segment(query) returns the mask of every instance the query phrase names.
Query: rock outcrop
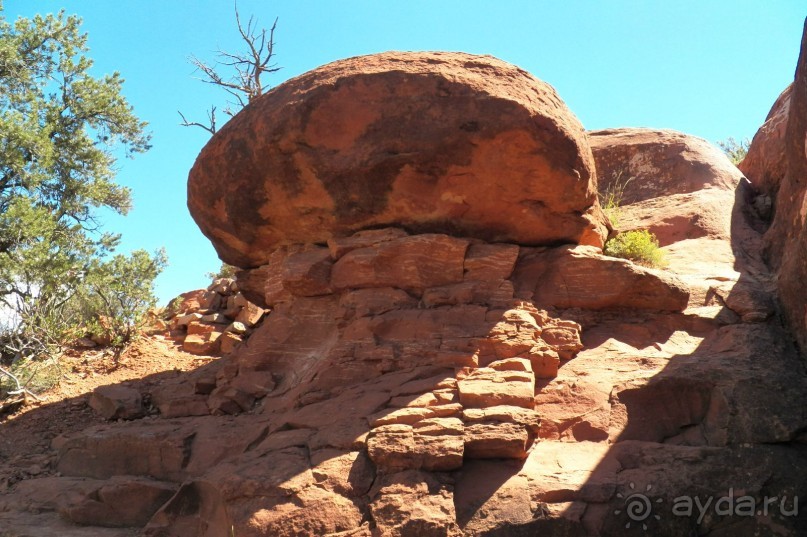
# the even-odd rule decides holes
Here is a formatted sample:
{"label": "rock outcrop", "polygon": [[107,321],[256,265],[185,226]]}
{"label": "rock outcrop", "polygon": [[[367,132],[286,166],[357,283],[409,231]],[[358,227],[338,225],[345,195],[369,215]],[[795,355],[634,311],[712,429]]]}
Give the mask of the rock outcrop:
{"label": "rock outcrop", "polygon": [[755,135],[747,156],[740,166],[771,210],[773,217],[770,227],[765,236],[767,260],[777,274],[779,294],[785,314],[803,353],[807,352],[807,307],[801,291],[801,283],[807,275],[807,196],[807,151],[804,140],[807,136],[807,42],[803,42],[794,83],[787,87],[775,102],[765,122]]}
{"label": "rock outcrop", "polygon": [[[806,23],[795,79],[790,91],[785,134],[780,153],[772,152],[760,167],[772,174],[779,175],[782,169],[781,160],[785,160],[785,172],[774,202],[774,218],[766,237],[768,259],[777,272],[779,294],[786,316],[803,353],[807,355],[807,301],[804,297],[803,285],[807,277],[807,27]],[[765,147],[778,144],[777,140],[770,140],[778,131],[772,134],[758,133],[749,152],[763,152]]]}
{"label": "rock outcrop", "polygon": [[278,246],[290,243],[320,243],[367,228],[393,226],[419,233],[434,232],[533,245],[568,243],[602,246],[608,226],[597,206],[593,162],[582,126],[550,86],[518,68],[491,57],[454,53],[389,53],[339,60],[284,83],[254,102],[218,132],[201,152],[189,176],[188,203],[192,215],[224,261],[247,269],[263,265]]}
{"label": "rock outcrop", "polygon": [[207,288],[186,292],[175,298],[162,313],[168,336],[181,345],[184,351],[192,354],[214,356],[230,353],[242,343],[252,332],[255,326],[260,323],[266,313],[265,309],[246,298],[233,278],[220,278],[214,280]]}
{"label": "rock outcrop", "polygon": [[782,92],[773,105],[764,122],[755,135],[744,159],[739,163],[738,167],[751,182],[756,191],[766,196],[769,201],[775,198],[787,170],[786,134],[793,86],[791,84]]}
{"label": "rock outcrop", "polygon": [[734,204],[734,190],[743,176],[721,151],[703,139],[674,131],[636,128],[622,128],[589,132],[589,136],[596,164],[600,192],[617,191],[622,205],[631,207],[620,211],[617,225],[621,230],[646,229],[655,234],[662,246],[688,239],[707,237],[728,239],[730,235],[730,212],[725,208]]}
{"label": "rock outcrop", "polygon": [[654,311],[682,311],[686,308],[690,295],[689,288],[673,275],[660,270],[645,268],[625,260],[613,258],[605,258],[592,247],[579,246],[527,253],[519,264],[515,279],[517,288],[522,296],[528,297],[538,304],[564,309],[579,308],[592,310],[613,309],[649,310]]}
{"label": "rock outcrop", "polygon": [[[538,535],[804,535],[807,519],[794,514],[794,497],[807,497],[806,418],[807,374],[779,319],[771,274],[763,262],[759,217],[749,207],[749,186],[720,154],[691,137],[666,131],[604,131],[593,136],[597,166],[630,175],[622,218],[664,232],[668,267],[658,271],[606,256],[576,235],[563,240],[478,235],[481,206],[457,216],[450,229],[410,225],[444,200],[442,187],[423,191],[424,204],[410,206],[413,220],[388,222],[375,211],[374,190],[357,191],[357,203],[367,200],[369,220],[321,221],[321,230],[303,217],[299,233],[284,227],[300,205],[290,204],[291,213],[254,215],[267,184],[254,166],[259,154],[278,153],[300,163],[323,151],[304,145],[289,146],[265,124],[253,112],[274,106],[261,100],[215,137],[200,159],[225,197],[200,219],[224,256],[244,262],[235,284],[243,297],[268,314],[232,353],[187,374],[164,379],[147,394],[160,415],[137,419],[130,391],[105,390],[96,394],[94,406],[117,421],[53,439],[53,477],[25,480],[0,498],[0,527],[24,535],[33,528],[58,528],[59,536],[122,535],[131,530],[148,537],[289,536],[368,537]],[[277,92],[290,111],[272,110],[291,133],[303,132],[292,120],[311,98],[307,121],[330,156],[367,177],[354,149],[371,147],[364,108],[327,108],[368,101],[380,85],[392,91],[402,112],[429,116],[406,90],[443,89],[464,107],[479,97],[479,110],[488,109],[485,95],[510,90],[527,75],[490,59],[459,55],[421,54],[347,60],[294,80]],[[354,214],[352,199],[335,196],[313,175],[271,191],[283,200],[321,201],[328,209],[310,215]],[[470,132],[525,132],[520,111],[469,128]],[[439,106],[421,138],[438,147],[449,118]],[[693,215],[704,206],[713,211],[715,225],[670,219],[676,209]],[[575,221],[590,232],[596,208],[589,199]],[[743,498],[745,512],[715,511],[734,496]],[[476,74],[450,83],[431,72],[449,70]],[[583,190],[570,189],[570,199],[587,199],[593,173],[587,174]],[[568,157],[569,138],[541,138]],[[480,73],[512,76],[496,91]],[[226,184],[242,164],[251,183]],[[473,176],[481,182],[467,188],[481,197],[491,176]],[[330,125],[315,122],[318,109],[337,113]],[[362,66],[370,73],[344,80],[336,74]],[[420,157],[440,170],[443,159],[425,149]],[[514,170],[529,171],[529,163],[508,152]],[[582,136],[572,153],[583,162],[587,150]],[[706,506],[681,512],[682,497]],[[251,214],[262,224],[251,227],[238,220]],[[388,63],[400,56],[400,70],[391,76]],[[392,205],[411,191],[393,189]],[[507,221],[527,229],[533,220]],[[471,121],[483,116],[461,108]],[[566,215],[552,212],[563,229]]]}

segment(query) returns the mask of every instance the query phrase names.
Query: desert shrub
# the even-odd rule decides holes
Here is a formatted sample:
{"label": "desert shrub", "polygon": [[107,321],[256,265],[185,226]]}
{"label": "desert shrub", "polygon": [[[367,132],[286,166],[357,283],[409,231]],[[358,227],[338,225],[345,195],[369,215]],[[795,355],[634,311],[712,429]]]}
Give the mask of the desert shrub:
{"label": "desert shrub", "polygon": [[163,250],[152,255],[142,249],[127,255],[119,254],[103,260],[95,259],[78,280],[54,289],[37,288],[29,297],[19,297],[12,308],[6,307],[4,311],[7,318],[0,328],[0,409],[7,397],[26,393],[33,397],[57,384],[61,376],[59,358],[65,347],[88,334],[111,346],[117,355],[138,335],[149,310],[156,302],[154,294],[154,280],[167,263]]}
{"label": "desert shrub", "polygon": [[634,179],[631,177],[623,180],[621,171],[607,188],[599,193],[599,199],[600,205],[606,215],[614,228],[618,227],[621,211],[621,207],[624,195],[625,188]]}
{"label": "desert shrub", "polygon": [[730,137],[723,141],[718,141],[717,144],[726,154],[731,162],[735,165],[739,165],[747,154],[750,144],[749,139],[736,140],[732,137]]}
{"label": "desert shrub", "polygon": [[650,267],[662,267],[666,264],[662,250],[660,249],[658,241],[654,234],[646,230],[634,230],[620,233],[607,241],[603,250],[606,255],[630,260],[642,265]]}
{"label": "desert shrub", "polygon": [[97,264],[88,275],[84,285],[76,295],[77,305],[81,310],[80,325],[93,334],[109,341],[109,344],[118,349],[122,348],[134,339],[145,324],[148,310],[157,304],[154,292],[154,282],[168,262],[164,250],[158,250],[153,256],[143,250],[137,250],[128,255],[119,254]]}
{"label": "desert shrub", "polygon": [[58,359],[54,358],[48,358],[43,360],[21,359],[0,373],[0,401],[12,394],[17,395],[20,389],[30,393],[40,393],[49,389],[57,384],[61,378],[62,372]]}
{"label": "desert shrub", "polygon": [[221,266],[217,272],[209,272],[205,275],[211,280],[215,280],[223,278],[233,278],[238,270],[238,267],[222,262]]}

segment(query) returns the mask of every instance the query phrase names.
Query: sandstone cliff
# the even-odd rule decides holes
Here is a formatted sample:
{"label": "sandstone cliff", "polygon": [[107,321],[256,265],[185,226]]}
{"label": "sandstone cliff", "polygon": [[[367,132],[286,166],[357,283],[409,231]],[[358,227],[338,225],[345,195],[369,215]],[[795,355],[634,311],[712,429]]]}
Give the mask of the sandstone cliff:
{"label": "sandstone cliff", "polygon": [[[789,91],[789,107],[781,113],[788,115],[783,141],[776,143],[782,150],[764,159],[763,169],[776,170],[779,175],[784,167],[780,186],[774,201],[774,215],[772,225],[766,236],[769,260],[777,272],[779,295],[783,305],[785,314],[803,353],[807,354],[807,300],[804,295],[803,284],[807,275],[807,27],[806,23],[795,79]],[[752,147],[775,143],[767,140],[775,135],[764,134],[754,138]]]}

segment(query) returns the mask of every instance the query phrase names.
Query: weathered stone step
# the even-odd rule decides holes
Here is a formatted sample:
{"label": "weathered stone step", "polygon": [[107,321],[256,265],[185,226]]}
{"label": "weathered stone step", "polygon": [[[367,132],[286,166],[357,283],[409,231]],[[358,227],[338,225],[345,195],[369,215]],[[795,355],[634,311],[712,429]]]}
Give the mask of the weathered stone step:
{"label": "weathered stone step", "polygon": [[48,477],[23,481],[16,486],[13,494],[0,498],[0,535],[6,536],[9,531],[13,537],[32,536],[83,536],[96,535],[113,537],[133,535],[149,521],[157,510],[175,494],[179,484],[132,476],[118,476],[108,479],[94,479],[71,477]]}

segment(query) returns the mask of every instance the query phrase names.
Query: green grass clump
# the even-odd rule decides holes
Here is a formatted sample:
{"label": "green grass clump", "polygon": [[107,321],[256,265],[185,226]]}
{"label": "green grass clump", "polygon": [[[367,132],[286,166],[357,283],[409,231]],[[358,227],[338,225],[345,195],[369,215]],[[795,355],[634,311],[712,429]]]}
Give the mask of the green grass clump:
{"label": "green grass clump", "polygon": [[616,177],[604,191],[599,194],[599,199],[602,210],[614,228],[618,228],[621,212],[621,207],[626,187],[633,179],[632,177],[622,181],[622,174],[620,171]]}
{"label": "green grass clump", "polygon": [[630,260],[638,264],[649,267],[661,268],[666,265],[664,254],[655,235],[646,230],[634,230],[620,233],[615,237],[607,241],[603,250],[606,255]]}
{"label": "green grass clump", "polygon": [[[604,254],[609,256],[627,259],[644,266],[659,268],[666,266],[666,260],[655,235],[647,230],[637,230],[619,233],[607,241],[603,249]],[[626,188],[634,177],[623,179],[621,171],[609,182],[609,186],[599,193],[600,206],[614,229],[618,229],[622,210],[622,205]]]}

